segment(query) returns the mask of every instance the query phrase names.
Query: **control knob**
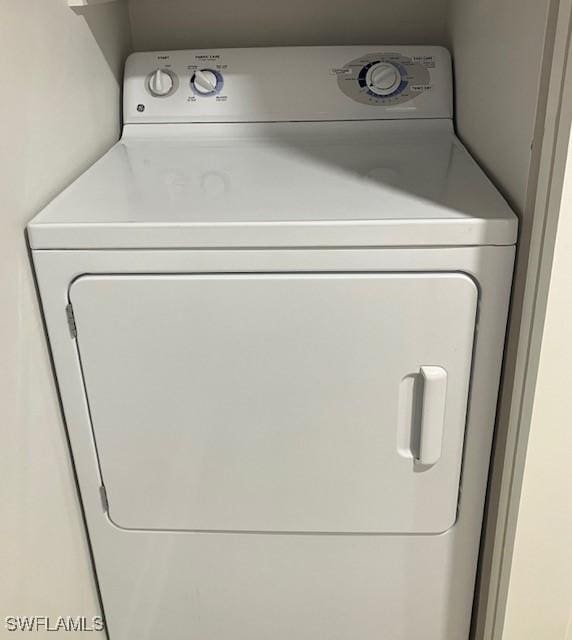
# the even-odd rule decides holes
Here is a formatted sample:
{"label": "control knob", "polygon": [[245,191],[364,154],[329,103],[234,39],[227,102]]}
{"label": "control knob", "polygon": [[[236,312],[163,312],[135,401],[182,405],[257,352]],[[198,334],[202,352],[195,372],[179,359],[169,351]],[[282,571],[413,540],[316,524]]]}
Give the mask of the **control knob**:
{"label": "control knob", "polygon": [[202,96],[209,96],[218,93],[222,87],[223,81],[222,75],[217,71],[210,69],[202,69],[195,72],[191,79],[191,87],[196,94]]}
{"label": "control knob", "polygon": [[379,62],[369,67],[366,77],[366,84],[369,90],[373,93],[380,96],[387,96],[395,92],[401,83],[402,80],[400,71],[394,64],[387,62]]}
{"label": "control knob", "polygon": [[173,91],[174,85],[174,79],[171,73],[162,69],[157,69],[148,77],[148,88],[151,94],[156,97],[164,97],[168,95]]}

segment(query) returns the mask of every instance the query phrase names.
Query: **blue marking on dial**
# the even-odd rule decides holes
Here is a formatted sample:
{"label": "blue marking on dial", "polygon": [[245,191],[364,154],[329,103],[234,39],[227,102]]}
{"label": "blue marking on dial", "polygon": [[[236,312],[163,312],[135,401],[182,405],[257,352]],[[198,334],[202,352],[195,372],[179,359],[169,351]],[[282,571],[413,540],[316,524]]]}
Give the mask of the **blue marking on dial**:
{"label": "blue marking on dial", "polygon": [[377,99],[384,100],[390,98],[395,97],[405,90],[408,84],[408,80],[402,79],[399,86],[390,94],[380,95],[372,91],[368,87],[367,93],[371,96]]}
{"label": "blue marking on dial", "polygon": [[398,96],[408,85],[408,80],[406,79],[407,71],[405,67],[399,63],[392,60],[391,63],[396,67],[399,72],[401,77],[401,81],[398,87],[390,94],[384,95],[380,95],[372,91],[367,85],[366,77],[368,72],[371,67],[383,61],[373,61],[364,66],[359,72],[357,80],[360,87],[366,90],[365,93],[378,100],[383,100]]}
{"label": "blue marking on dial", "polygon": [[379,63],[381,61],[373,61],[364,66],[360,71],[358,75],[358,84],[363,88],[367,87],[366,79],[367,73],[370,68],[375,65]]}

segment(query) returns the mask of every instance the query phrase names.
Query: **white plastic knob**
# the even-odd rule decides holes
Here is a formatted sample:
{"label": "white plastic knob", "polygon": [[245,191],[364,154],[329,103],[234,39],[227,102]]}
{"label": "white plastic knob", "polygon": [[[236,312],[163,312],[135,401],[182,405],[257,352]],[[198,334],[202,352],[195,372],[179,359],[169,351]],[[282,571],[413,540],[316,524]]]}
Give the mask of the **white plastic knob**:
{"label": "white plastic knob", "polygon": [[149,80],[149,89],[152,95],[159,97],[168,95],[173,88],[173,79],[170,74],[161,69],[157,69],[151,76]]}
{"label": "white plastic knob", "polygon": [[198,94],[209,94],[215,92],[217,88],[217,76],[213,71],[207,70],[197,70],[194,75],[192,81],[193,87]]}
{"label": "white plastic knob", "polygon": [[399,86],[401,82],[401,75],[396,66],[390,63],[381,62],[372,66],[368,71],[366,78],[366,83],[369,89],[374,93],[381,96],[389,95],[395,91]]}

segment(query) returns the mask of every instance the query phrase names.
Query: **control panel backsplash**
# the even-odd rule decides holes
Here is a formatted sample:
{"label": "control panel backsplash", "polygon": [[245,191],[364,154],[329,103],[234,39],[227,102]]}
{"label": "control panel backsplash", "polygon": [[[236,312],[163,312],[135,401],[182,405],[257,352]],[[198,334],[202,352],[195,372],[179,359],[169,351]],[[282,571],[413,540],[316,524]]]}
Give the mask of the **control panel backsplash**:
{"label": "control panel backsplash", "polygon": [[305,47],[199,50],[133,53],[126,62],[124,96],[124,123],[298,121],[428,118],[452,118],[452,84],[451,63],[448,51],[441,47],[409,46],[341,46],[337,47]]}

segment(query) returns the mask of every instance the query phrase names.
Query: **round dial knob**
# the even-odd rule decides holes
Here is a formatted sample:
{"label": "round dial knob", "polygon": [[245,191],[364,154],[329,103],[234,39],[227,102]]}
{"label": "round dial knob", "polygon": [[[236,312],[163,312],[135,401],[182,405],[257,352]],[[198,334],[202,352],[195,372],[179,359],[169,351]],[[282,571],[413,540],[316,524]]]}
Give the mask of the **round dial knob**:
{"label": "round dial knob", "polygon": [[384,96],[392,94],[399,86],[401,82],[401,75],[399,69],[391,63],[385,62],[380,62],[373,65],[368,71],[366,78],[366,84],[370,91],[377,95]]}
{"label": "round dial knob", "polygon": [[173,91],[174,85],[174,79],[170,72],[168,72],[162,69],[158,69],[149,76],[148,83],[148,87],[151,94],[156,97],[163,97],[168,95]]}
{"label": "round dial knob", "polygon": [[206,96],[213,95],[219,91],[222,86],[223,79],[221,75],[216,71],[209,69],[202,69],[195,72],[191,79],[191,86],[194,92],[202,96]]}

